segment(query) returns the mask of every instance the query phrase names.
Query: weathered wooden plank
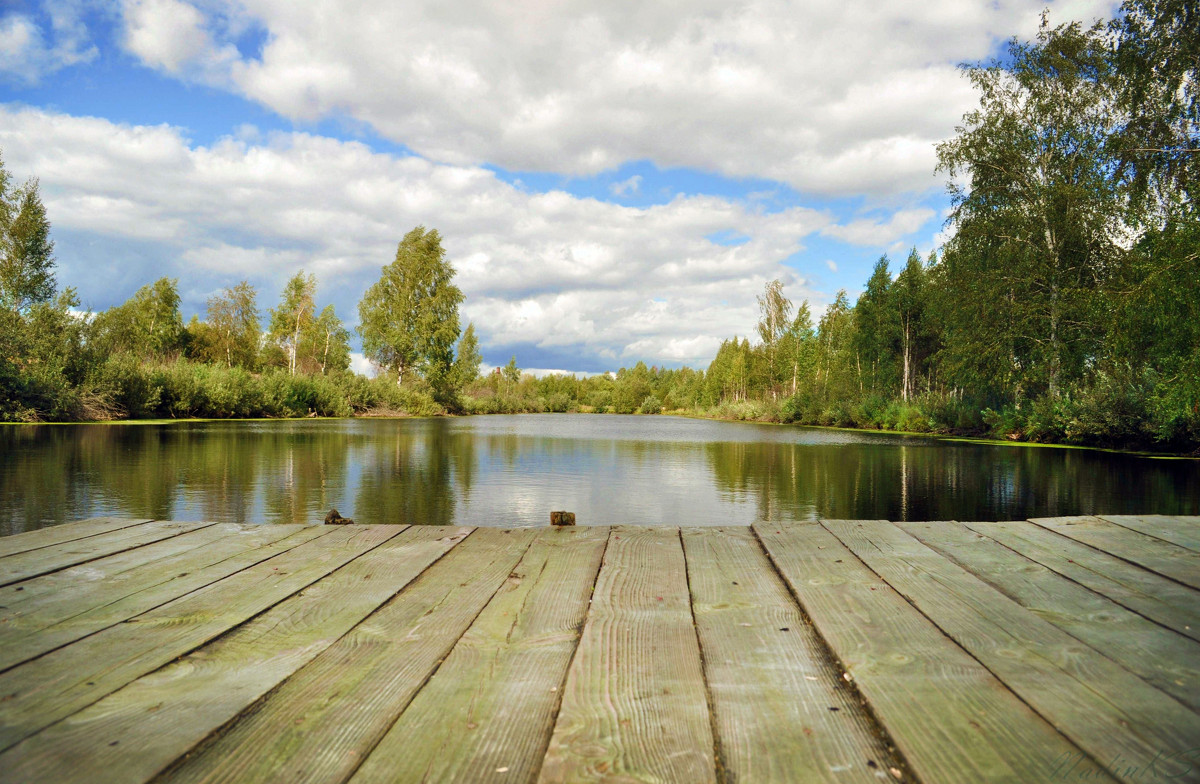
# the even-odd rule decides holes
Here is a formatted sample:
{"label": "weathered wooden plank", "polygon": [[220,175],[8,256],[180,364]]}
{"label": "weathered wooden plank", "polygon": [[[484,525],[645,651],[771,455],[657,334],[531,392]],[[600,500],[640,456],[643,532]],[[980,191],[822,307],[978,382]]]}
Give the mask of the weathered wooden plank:
{"label": "weathered wooden plank", "polygon": [[122,528],[82,539],[19,553],[0,559],[0,586],[13,583],[172,537],[214,524],[210,522],[192,522],[158,521]]}
{"label": "weathered wooden plank", "polygon": [[185,596],[0,674],[0,749],[7,748],[51,724],[78,711],[128,683],[197,648],[289,596],[402,531],[400,526],[355,526],[329,531],[319,527],[314,530],[315,539]]}
{"label": "weathered wooden plank", "polygon": [[879,782],[878,774],[904,768],[845,681],[814,629],[803,616],[750,528],[684,529],[683,535],[692,603],[712,705],[722,768],[730,780],[750,782]]}
{"label": "weathered wooden plank", "polygon": [[1052,531],[1141,566],[1152,571],[1194,588],[1200,588],[1200,554],[1182,547],[1094,517],[1061,517],[1057,518],[1033,518],[1030,522]]}
{"label": "weathered wooden plank", "polygon": [[344,781],[358,766],[429,677],[495,592],[509,577],[535,534],[532,529],[509,530],[480,528],[429,569],[411,585],[268,695],[254,710],[231,726],[226,732],[164,775],[162,781],[328,782]]}
{"label": "weathered wooden plank", "polygon": [[19,553],[51,546],[149,522],[149,519],[139,518],[98,517],[0,537],[0,558],[6,557]]}
{"label": "weathered wooden plank", "polygon": [[1100,519],[1146,535],[1155,537],[1195,552],[1200,552],[1200,517],[1186,517],[1158,515],[1100,515]]}
{"label": "weathered wooden plank", "polygon": [[12,780],[92,784],[147,781],[314,658],[397,593],[468,534],[472,529],[414,526],[345,565],[242,626],[170,665],[146,676],[0,754],[0,769]]}
{"label": "weathered wooden plank", "polygon": [[1065,739],[984,667],[952,641],[819,524],[772,525],[759,523],[753,526],[775,566],[920,780],[928,784],[979,781],[1015,783],[1048,780],[1068,759],[1092,781],[1112,781],[1091,759],[1080,760],[1078,748]]}
{"label": "weathered wooden plank", "polygon": [[482,782],[530,781],[537,775],[553,725],[567,671],[588,611],[588,605],[608,536],[608,528],[542,529],[514,571],[517,576],[504,584],[456,644],[447,659],[417,695],[353,777],[353,784],[389,784],[400,781]]}
{"label": "weathered wooden plank", "polygon": [[1124,774],[1129,768],[1144,772],[1152,763],[1177,777],[1185,774],[1186,758],[1200,736],[1200,716],[1120,666],[1029,611],[887,521],[827,521],[822,524],[891,585],[1053,725],[1118,778],[1134,779]]}
{"label": "weathered wooden plank", "polygon": [[700,654],[691,612],[685,561],[678,531],[673,528],[615,528],[611,535],[595,590],[592,607],[566,681],[564,695],[539,780],[549,782],[607,779],[618,781],[716,781],[712,731]]}
{"label": "weathered wooden plank", "polygon": [[306,537],[293,537],[305,527],[297,525],[280,526],[221,524],[210,526],[133,550],[0,588],[0,670],[4,670],[100,630],[133,617],[305,542]]}
{"label": "weathered wooden plank", "polygon": [[995,541],[957,523],[896,523],[926,545],[952,560],[1027,609],[1108,657],[1194,710],[1200,710],[1200,643],[1153,622],[1019,554]]}
{"label": "weathered wooden plank", "polygon": [[1200,592],[1120,559],[1027,522],[963,523],[969,528],[1001,543],[1028,558],[1110,599],[1127,608],[1195,640],[1200,640]]}

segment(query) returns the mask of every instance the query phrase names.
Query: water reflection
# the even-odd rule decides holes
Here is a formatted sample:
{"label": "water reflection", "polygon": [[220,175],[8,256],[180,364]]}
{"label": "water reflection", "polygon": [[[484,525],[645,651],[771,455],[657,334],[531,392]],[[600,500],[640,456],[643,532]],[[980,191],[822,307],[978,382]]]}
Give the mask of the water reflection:
{"label": "water reflection", "polygon": [[10,533],[100,514],[245,522],[319,522],[331,505],[362,522],[490,525],[545,524],[550,509],[576,510],[581,523],[747,524],[756,520],[812,519],[816,517],[980,520],[1085,513],[1200,514],[1200,461],[1151,459],[1089,451],[969,444],[932,439],[656,417],[546,415],[456,419],[229,422],[112,426],[25,426],[0,428],[0,533]]}

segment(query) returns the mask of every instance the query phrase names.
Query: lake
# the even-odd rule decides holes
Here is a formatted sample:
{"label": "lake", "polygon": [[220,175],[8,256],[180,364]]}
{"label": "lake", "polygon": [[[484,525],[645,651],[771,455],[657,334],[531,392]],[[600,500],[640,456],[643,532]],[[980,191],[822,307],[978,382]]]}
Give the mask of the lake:
{"label": "lake", "polygon": [[992,520],[1093,513],[1200,514],[1200,461],[1143,457],[1089,450],[974,443],[915,436],[650,416],[548,414],[457,418],[230,421],[111,425],[0,426],[0,533],[8,534],[98,515],[267,523],[320,522],[331,506],[362,523],[464,524],[488,526],[547,525],[550,510],[576,511],[579,524],[747,525],[754,521],[829,518],[913,520]]}

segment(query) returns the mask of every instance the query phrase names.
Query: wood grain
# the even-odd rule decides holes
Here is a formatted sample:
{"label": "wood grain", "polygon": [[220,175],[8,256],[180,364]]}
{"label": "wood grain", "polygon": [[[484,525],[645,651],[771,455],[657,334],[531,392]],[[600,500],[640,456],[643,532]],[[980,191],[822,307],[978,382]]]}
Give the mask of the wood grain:
{"label": "wood grain", "polygon": [[0,755],[0,768],[16,780],[90,784],[147,781],[318,655],[404,587],[469,533],[470,528],[412,527],[357,558],[240,627],[158,671],[141,678],[87,708],[50,727]]}
{"label": "wood grain", "polygon": [[958,646],[819,524],[778,525],[757,523],[753,526],[775,566],[921,782],[953,784],[978,781],[1019,783],[1049,780],[1065,761],[1075,762],[1077,771],[1088,774],[1090,781],[1113,781],[1109,775],[1021,701],[984,666]]}
{"label": "wood grain", "polygon": [[691,614],[685,560],[677,528],[613,528],[595,590],[591,610],[567,678],[562,703],[539,779],[542,783],[589,780],[687,782],[715,781],[716,774],[711,724],[699,649]]}
{"label": "wood grain", "polygon": [[1095,517],[1061,517],[1057,518],[1033,518],[1030,522],[1052,531],[1141,566],[1149,570],[1194,588],[1200,588],[1200,553]]}
{"label": "wood grain", "polygon": [[214,524],[206,522],[185,522],[159,521],[130,526],[84,538],[14,554],[0,559],[0,587],[68,567],[172,537]]}
{"label": "wood grain", "polygon": [[459,640],[447,658],[350,780],[355,784],[390,784],[397,781],[480,782],[528,781],[537,776],[557,711],[568,666],[577,645],[608,535],[607,527],[542,529],[509,578]]}
{"label": "wood grain", "polygon": [[1076,583],[980,534],[958,525],[942,523],[896,523],[904,530],[926,545],[950,559],[1025,608],[1111,659],[1194,710],[1200,710],[1200,643],[1155,623]]}
{"label": "wood grain", "polygon": [[877,782],[879,772],[903,766],[833,664],[815,630],[805,619],[750,528],[695,528],[682,530],[692,602],[715,719],[722,767],[729,780],[752,782]]}
{"label": "wood grain", "polygon": [[1101,515],[1100,519],[1171,543],[1195,552],[1200,552],[1200,517],[1167,516],[1163,515]]}
{"label": "wood grain", "polygon": [[400,526],[354,526],[327,532],[323,527],[312,528],[314,539],[181,598],[0,674],[0,749],[7,748],[55,722],[78,711],[128,683],[197,648],[298,591],[400,532]]}
{"label": "wood grain", "polygon": [[0,559],[14,554],[51,546],[149,522],[151,520],[113,517],[98,517],[0,537]]}
{"label": "wood grain", "polygon": [[534,536],[533,529],[479,529],[474,532],[399,594],[300,670],[216,739],[161,777],[164,782],[333,782],[345,780],[357,768],[441,662],[488,601],[509,577]]}
{"label": "wood grain", "polygon": [[940,628],[975,657],[1044,718],[1118,778],[1137,779],[1124,774],[1129,767],[1144,772],[1153,763],[1175,777],[1183,776],[1187,762],[1170,756],[1190,753],[1200,735],[1200,716],[1088,646],[1035,615],[891,523],[884,521],[829,521],[822,524]]}
{"label": "wood grain", "polygon": [[1110,599],[1127,608],[1192,639],[1200,641],[1200,592],[1111,555],[1029,523],[1017,522],[963,523],[969,529],[992,538],[1028,558]]}
{"label": "wood grain", "polygon": [[281,526],[222,524],[208,527],[119,554],[0,588],[0,671],[142,613],[302,543],[306,538],[295,536],[303,526]]}

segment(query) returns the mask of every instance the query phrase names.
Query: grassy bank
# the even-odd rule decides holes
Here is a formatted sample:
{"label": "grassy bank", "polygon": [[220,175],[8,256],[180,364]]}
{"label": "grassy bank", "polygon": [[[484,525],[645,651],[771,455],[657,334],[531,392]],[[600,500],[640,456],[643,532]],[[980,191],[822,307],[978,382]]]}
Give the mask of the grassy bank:
{"label": "grassy bank", "polygon": [[987,409],[963,396],[926,394],[905,402],[869,396],[855,402],[801,394],[779,399],[722,400],[714,405],[702,404],[703,394],[687,393],[682,385],[654,387],[626,377],[577,379],[570,377],[523,378],[510,383],[491,377],[476,379],[459,394],[455,403],[442,406],[420,378],[400,386],[388,375],[370,378],[347,371],[325,375],[292,374],[274,367],[255,374],[243,368],[180,359],[172,362],[144,363],[120,356],[108,359],[84,383],[74,386],[43,384],[35,374],[25,378],[21,399],[38,405],[0,407],[9,422],[91,421],[175,421],[191,419],[236,419],[381,416],[385,417],[577,412],[581,413],[670,414],[717,420],[788,424],[991,440],[1007,443],[1055,444],[1154,453],[1200,454],[1190,440],[1171,436],[1178,428],[1168,411],[1130,395],[1065,396],[1051,403],[1036,401],[1018,408]]}

